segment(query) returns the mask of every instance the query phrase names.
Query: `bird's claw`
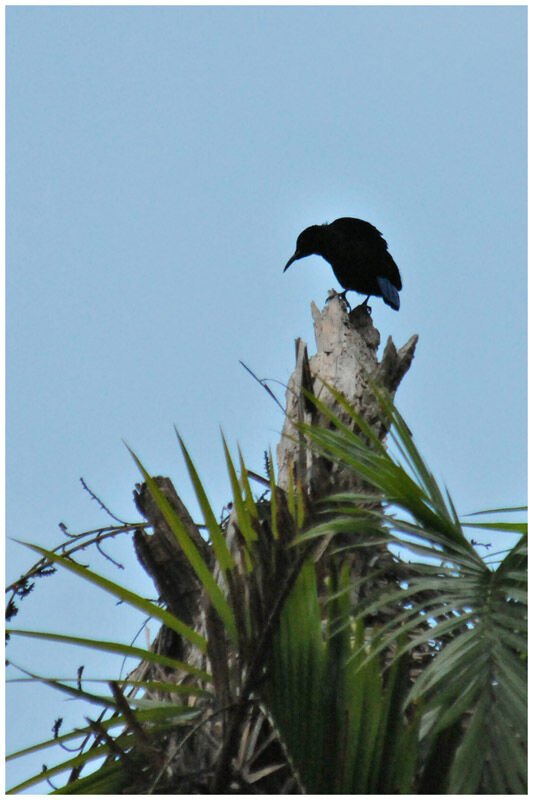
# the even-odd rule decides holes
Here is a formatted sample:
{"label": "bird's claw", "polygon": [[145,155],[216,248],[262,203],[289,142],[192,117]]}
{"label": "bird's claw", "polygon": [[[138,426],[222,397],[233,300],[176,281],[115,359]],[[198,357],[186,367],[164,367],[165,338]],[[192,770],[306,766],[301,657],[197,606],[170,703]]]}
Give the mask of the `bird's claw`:
{"label": "bird's claw", "polygon": [[372,308],[368,303],[370,295],[366,297],[366,298],[361,305],[362,306],[364,306],[370,316],[372,313]]}
{"label": "bird's claw", "polygon": [[352,310],[352,314],[364,311],[370,318],[372,314],[372,307],[365,301],[357,306]]}
{"label": "bird's claw", "polygon": [[328,303],[332,299],[336,297],[343,301],[349,311],[351,311],[351,306],[346,296],[347,290],[339,294],[335,289],[331,289],[325,302]]}

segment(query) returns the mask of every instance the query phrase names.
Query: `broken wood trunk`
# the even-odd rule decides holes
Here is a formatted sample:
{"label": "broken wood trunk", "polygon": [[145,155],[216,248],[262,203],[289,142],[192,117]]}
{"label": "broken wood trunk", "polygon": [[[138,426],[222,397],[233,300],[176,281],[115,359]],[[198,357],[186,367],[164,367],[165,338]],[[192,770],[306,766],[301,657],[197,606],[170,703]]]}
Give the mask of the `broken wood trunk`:
{"label": "broken wood trunk", "polygon": [[[238,673],[242,666],[206,596],[202,586],[144,483],[136,488],[135,499],[138,509],[151,525],[151,534],[140,528],[135,535],[135,550],[142,565],[151,577],[164,604],[189,626],[205,635],[209,643],[206,655],[178,635],[163,626],[152,648],[213,673],[215,698],[191,698],[190,702],[205,710],[202,725],[192,725],[185,738],[172,734],[160,742],[161,752],[141,784],[133,779],[131,792],[205,793],[218,792],[298,793],[305,792],[267,715],[258,703],[250,704],[254,675]],[[321,312],[313,302],[312,306],[317,352],[309,358],[306,343],[296,340],[296,366],[288,384],[286,395],[286,417],[277,451],[277,495],[282,543],[288,542],[293,531],[288,522],[283,531],[285,494],[292,479],[298,481],[310,510],[318,500],[334,492],[361,490],[354,473],[312,452],[293,423],[304,422],[314,425],[330,425],[329,421],[306,396],[306,391],[314,395],[352,428],[356,425],[326,387],[326,383],[341,393],[382,440],[387,434],[369,380],[394,393],[412,362],[418,337],[414,335],[398,350],[389,336],[380,362],[376,356],[381,338],[365,305],[348,312],[344,303],[335,293]],[[167,477],[155,479],[220,585],[226,587],[211,550]],[[145,662],[131,676],[138,680],[162,679],[178,684],[189,680],[189,674]],[[222,527],[230,550],[236,554],[242,538],[234,511]],[[351,573],[356,578],[365,570],[366,560],[352,552],[349,557]],[[321,559],[321,570],[327,572],[328,541],[315,551],[315,560]],[[243,603],[250,601],[250,588],[242,571]],[[385,548],[375,555],[385,562],[392,557]]]}
{"label": "broken wood trunk", "polygon": [[277,447],[278,485],[285,490],[289,486],[291,469],[314,501],[335,491],[358,490],[353,472],[348,472],[316,456],[306,444],[302,434],[298,435],[293,422],[304,422],[314,425],[329,425],[328,421],[306,397],[304,391],[312,393],[351,428],[355,427],[353,421],[327,388],[326,384],[340,392],[373,429],[381,440],[386,434],[376,399],[369,385],[369,378],[386,389],[393,395],[412,362],[418,337],[414,334],[405,345],[398,350],[389,336],[381,361],[377,358],[380,336],[365,305],[358,306],[348,314],[345,305],[335,294],[321,312],[313,302],[311,307],[314,324],[317,353],[309,358],[306,345],[300,338],[296,342],[296,367],[289,381],[286,396],[286,416],[281,439]]}

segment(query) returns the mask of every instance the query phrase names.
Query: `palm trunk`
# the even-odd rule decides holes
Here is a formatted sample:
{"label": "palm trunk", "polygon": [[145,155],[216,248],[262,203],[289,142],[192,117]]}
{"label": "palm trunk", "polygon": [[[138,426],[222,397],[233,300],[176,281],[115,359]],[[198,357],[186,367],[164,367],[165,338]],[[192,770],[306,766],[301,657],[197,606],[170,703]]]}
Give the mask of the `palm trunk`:
{"label": "palm trunk", "polygon": [[[134,495],[137,507],[153,528],[151,535],[140,529],[135,536],[135,548],[141,564],[152,578],[164,603],[186,623],[204,634],[209,642],[207,657],[203,656],[175,633],[163,627],[152,647],[213,672],[216,699],[203,700],[204,723],[190,728],[186,743],[171,735],[160,742],[161,753],[148,777],[132,780],[131,792],[205,793],[245,791],[246,787],[234,775],[244,774],[254,762],[255,775],[263,774],[254,759],[260,746],[268,763],[278,762],[277,770],[263,769],[264,776],[256,779],[253,790],[262,793],[296,793],[304,791],[268,719],[257,705],[250,709],[248,702],[254,679],[250,666],[246,676],[239,674],[242,664],[227,638],[218,617],[210,610],[198,578],[185,557],[146,488],[143,484]],[[343,394],[382,440],[387,434],[369,384],[370,379],[394,393],[412,361],[417,341],[416,334],[398,351],[389,336],[380,362],[376,356],[381,337],[364,305],[348,314],[342,301],[334,295],[321,312],[312,304],[317,353],[309,358],[306,343],[296,340],[296,367],[289,381],[286,396],[286,418],[277,451],[280,520],[283,520],[283,499],[291,481],[298,481],[310,509],[317,500],[333,492],[361,490],[353,474],[313,454],[294,426],[294,421],[327,426],[328,421],[305,396],[305,390],[317,396],[325,405],[349,424],[354,424],[324,385],[328,384]],[[156,478],[157,482],[216,576],[222,587],[217,565],[213,564],[211,552],[168,478]],[[135,671],[135,679],[162,679],[179,683],[188,679],[186,674],[161,674],[162,668],[144,662]],[[240,535],[236,515],[232,513],[227,522],[226,539],[231,550],[237,553]],[[327,573],[327,543],[315,555]],[[354,576],[360,575],[365,566],[354,559],[351,565]],[[247,593],[242,602],[252,602]],[[386,550],[379,557],[390,558]]]}

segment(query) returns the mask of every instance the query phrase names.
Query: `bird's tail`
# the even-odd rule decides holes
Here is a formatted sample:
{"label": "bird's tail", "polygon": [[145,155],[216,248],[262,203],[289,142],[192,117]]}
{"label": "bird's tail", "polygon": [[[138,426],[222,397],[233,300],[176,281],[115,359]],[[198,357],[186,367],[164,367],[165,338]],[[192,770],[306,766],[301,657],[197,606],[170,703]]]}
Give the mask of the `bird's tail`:
{"label": "bird's tail", "polygon": [[387,278],[379,277],[377,279],[384,302],[396,310],[399,310],[400,306],[400,300],[398,291]]}

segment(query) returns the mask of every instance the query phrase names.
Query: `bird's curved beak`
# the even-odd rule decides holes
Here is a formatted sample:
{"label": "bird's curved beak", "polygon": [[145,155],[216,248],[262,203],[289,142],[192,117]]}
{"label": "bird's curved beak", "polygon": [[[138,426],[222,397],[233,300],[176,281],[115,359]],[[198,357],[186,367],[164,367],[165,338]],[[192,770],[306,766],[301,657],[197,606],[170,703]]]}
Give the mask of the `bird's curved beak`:
{"label": "bird's curved beak", "polygon": [[294,254],[291,257],[285,266],[283,270],[284,273],[294,261],[299,259],[303,256],[302,255],[297,249]]}

